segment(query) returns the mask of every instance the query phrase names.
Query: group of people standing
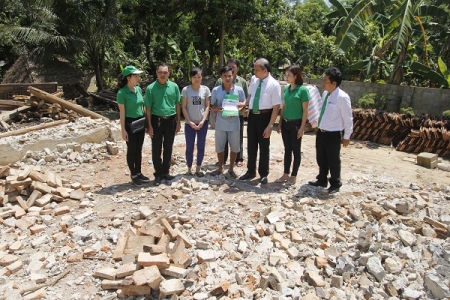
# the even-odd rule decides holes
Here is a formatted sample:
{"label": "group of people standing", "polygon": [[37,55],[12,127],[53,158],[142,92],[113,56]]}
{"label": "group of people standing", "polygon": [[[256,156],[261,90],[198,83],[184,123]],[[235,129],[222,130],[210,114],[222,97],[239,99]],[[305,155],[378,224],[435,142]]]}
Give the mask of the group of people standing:
{"label": "group of people standing", "polygon": [[[295,184],[301,160],[301,143],[307,120],[309,96],[308,90],[303,84],[302,68],[298,66],[292,66],[285,71],[286,86],[282,97],[280,83],[271,76],[271,67],[267,59],[261,58],[254,62],[254,74],[248,87],[247,81],[238,75],[240,65],[238,60],[230,59],[220,71],[220,77],[212,91],[202,84],[202,70],[196,67],[190,71],[191,84],[182,89],[181,96],[177,85],[169,79],[169,65],[162,63],[156,69],[157,80],[148,86],[144,97],[138,85],[141,71],[132,66],[125,67],[122,72],[117,97],[123,139],[127,142],[127,160],[132,182],[138,186],[151,180],[141,173],[142,155],[142,147],[146,131],[152,139],[152,157],[154,168],[154,185],[159,186],[163,180],[169,185],[174,178],[170,173],[170,167],[174,138],[180,127],[181,112],[185,119],[186,159],[187,175],[205,176],[201,169],[205,152],[206,138],[210,119],[215,129],[215,148],[217,155],[217,169],[210,174],[216,176],[222,174],[229,155],[230,161],[226,176],[232,179],[247,180],[255,178],[258,172],[260,184],[268,183],[270,155],[270,139],[276,119],[280,116],[277,131],[281,133],[285,150],[283,175],[275,182]],[[341,144],[346,147],[353,129],[353,124],[350,97],[338,87],[342,80],[342,74],[336,67],[325,70],[323,103],[319,118],[318,132],[316,138],[316,158],[320,169],[315,181],[310,181],[309,185],[326,187],[330,182],[329,193],[338,192],[342,184],[340,177],[341,166],[340,159],[340,150]],[[239,177],[234,170],[234,165],[243,166],[243,134],[244,120],[243,111],[248,107],[247,144],[247,172]],[[132,130],[139,119],[146,124],[139,130]],[[195,144],[197,144],[197,153],[195,170],[193,170]]]}

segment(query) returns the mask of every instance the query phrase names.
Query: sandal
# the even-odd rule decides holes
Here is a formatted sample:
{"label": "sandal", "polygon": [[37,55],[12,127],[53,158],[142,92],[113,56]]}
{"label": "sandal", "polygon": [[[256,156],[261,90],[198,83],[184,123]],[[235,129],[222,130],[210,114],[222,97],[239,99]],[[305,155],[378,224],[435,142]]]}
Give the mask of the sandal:
{"label": "sandal", "polygon": [[237,167],[242,167],[243,166],[243,162],[242,161],[238,161],[236,164]]}
{"label": "sandal", "polygon": [[296,184],[296,180],[297,180],[296,176],[291,176],[289,179],[289,184],[294,185]]}
{"label": "sandal", "polygon": [[204,177],[204,173],[201,171],[197,171],[199,172],[195,172],[195,175],[198,177]]}
{"label": "sandal", "polygon": [[214,170],[216,171],[211,172],[211,175],[214,176],[218,176],[222,174],[223,172],[218,169]]}
{"label": "sandal", "polygon": [[237,174],[233,171],[228,171],[227,174],[227,176],[231,177],[232,179],[236,179],[238,178]]}

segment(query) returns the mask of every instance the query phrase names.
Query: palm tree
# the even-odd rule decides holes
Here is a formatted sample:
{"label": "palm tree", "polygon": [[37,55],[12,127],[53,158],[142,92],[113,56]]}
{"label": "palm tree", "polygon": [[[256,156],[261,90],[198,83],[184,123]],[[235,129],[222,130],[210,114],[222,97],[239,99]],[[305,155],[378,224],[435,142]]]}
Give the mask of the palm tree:
{"label": "palm tree", "polygon": [[70,38],[61,34],[57,27],[58,18],[53,11],[53,0],[37,0],[35,1],[23,1],[22,5],[24,9],[23,13],[23,17],[20,25],[4,25],[1,29],[4,33],[11,34],[19,44],[23,45],[23,51],[35,60],[39,60],[44,57],[49,56],[56,52],[58,50],[63,50],[67,49],[70,41]]}

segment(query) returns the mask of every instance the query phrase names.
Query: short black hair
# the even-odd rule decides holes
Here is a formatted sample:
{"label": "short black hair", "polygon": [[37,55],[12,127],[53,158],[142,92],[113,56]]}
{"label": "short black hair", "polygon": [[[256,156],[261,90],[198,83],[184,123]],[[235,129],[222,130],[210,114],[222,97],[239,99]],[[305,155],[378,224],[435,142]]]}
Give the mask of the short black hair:
{"label": "short black hair", "polygon": [[340,86],[340,85],[342,81],[342,72],[336,67],[332,67],[325,70],[325,75],[327,75],[328,76],[331,83],[337,82],[336,83],[336,87]]}
{"label": "short black hair", "polygon": [[228,71],[232,71],[233,75],[234,73],[234,72],[232,68],[228,66],[225,66],[220,69],[220,73],[221,77],[224,73],[230,72]]}
{"label": "short black hair", "polygon": [[168,63],[162,62],[158,64],[156,68],[157,71],[160,67],[167,67],[170,72],[170,67]]}
{"label": "short black hair", "polygon": [[239,69],[240,65],[240,61],[237,59],[233,58],[229,58],[227,62],[228,65],[228,63],[232,63],[236,64],[236,65]]}
{"label": "short black hair", "polygon": [[197,67],[196,67],[192,69],[191,69],[190,73],[190,77],[192,77],[198,74],[198,73],[202,73],[202,69]]}
{"label": "short black hair", "polygon": [[303,81],[302,71],[302,67],[301,67],[297,65],[292,65],[286,70],[289,71],[294,75],[296,76],[295,83],[297,85],[303,85]]}

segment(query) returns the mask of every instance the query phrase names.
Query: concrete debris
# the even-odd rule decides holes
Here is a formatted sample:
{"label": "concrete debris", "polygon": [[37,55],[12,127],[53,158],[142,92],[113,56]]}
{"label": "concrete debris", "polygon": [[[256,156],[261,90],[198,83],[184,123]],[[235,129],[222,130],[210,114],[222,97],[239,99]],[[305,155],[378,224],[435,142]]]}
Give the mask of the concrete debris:
{"label": "concrete debris", "polygon": [[[31,150],[17,163],[0,167],[0,299],[61,299],[58,289],[51,286],[24,292],[28,287],[49,283],[72,266],[82,266],[84,271],[64,278],[63,286],[75,292],[67,299],[89,299],[93,295],[100,299],[369,299],[444,299],[449,296],[450,270],[449,187],[433,185],[420,187],[416,184],[404,186],[380,176],[357,177],[349,182],[356,192],[342,193],[332,200],[319,194],[316,187],[261,188],[223,177],[214,177],[207,174],[202,178],[182,174],[185,166],[175,158],[175,178],[171,185],[149,186],[130,188],[127,184],[99,185],[82,178],[65,178],[53,167],[70,168],[107,158],[112,153],[120,155],[125,147],[113,142],[97,145],[78,142],[64,141],[37,152]],[[94,207],[111,206],[100,214]],[[356,191],[362,183],[368,192]]]}

